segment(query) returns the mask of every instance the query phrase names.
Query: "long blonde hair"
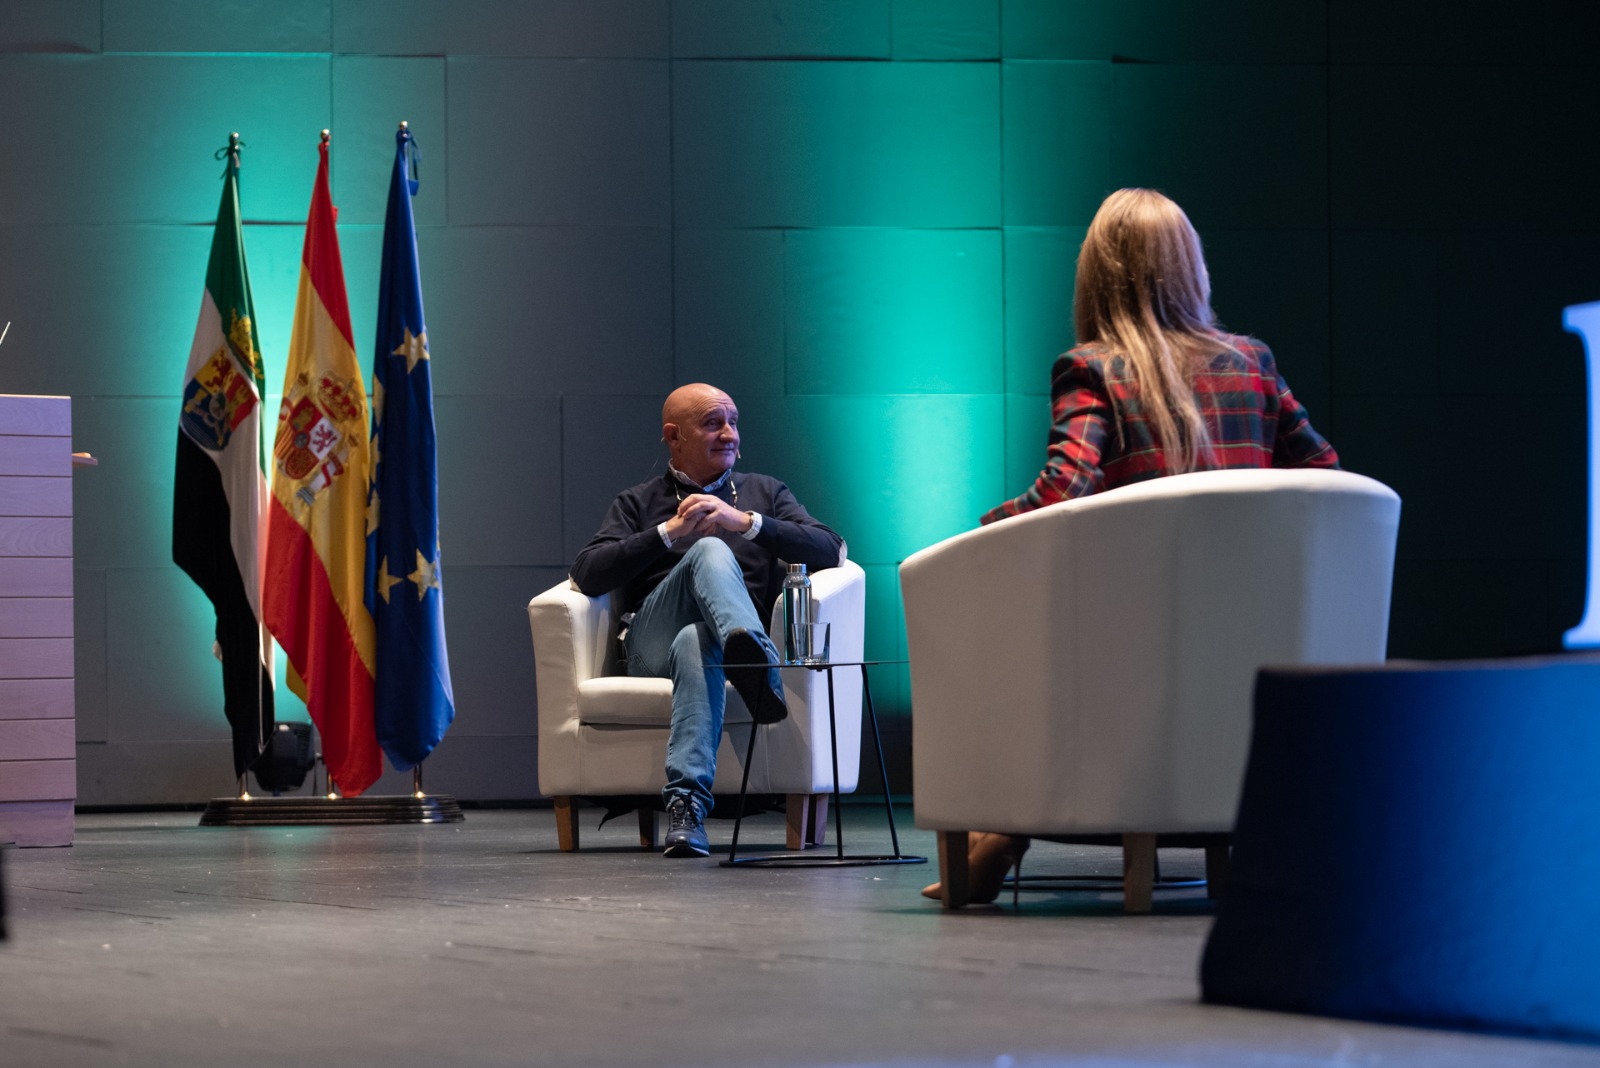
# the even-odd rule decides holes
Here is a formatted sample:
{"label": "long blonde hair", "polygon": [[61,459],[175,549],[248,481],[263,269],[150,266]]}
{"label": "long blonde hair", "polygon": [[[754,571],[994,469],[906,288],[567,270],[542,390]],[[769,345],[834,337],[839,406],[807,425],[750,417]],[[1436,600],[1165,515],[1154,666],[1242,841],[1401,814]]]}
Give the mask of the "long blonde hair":
{"label": "long blonde hair", "polygon": [[1129,187],[1110,194],[1097,211],[1081,249],[1077,266],[1074,321],[1078,344],[1096,342],[1127,361],[1144,412],[1165,455],[1169,474],[1210,467],[1210,435],[1193,393],[1193,380],[1201,365],[1220,352],[1234,348],[1218,329],[1210,303],[1210,284],[1199,237],[1180,206],[1159,192]]}

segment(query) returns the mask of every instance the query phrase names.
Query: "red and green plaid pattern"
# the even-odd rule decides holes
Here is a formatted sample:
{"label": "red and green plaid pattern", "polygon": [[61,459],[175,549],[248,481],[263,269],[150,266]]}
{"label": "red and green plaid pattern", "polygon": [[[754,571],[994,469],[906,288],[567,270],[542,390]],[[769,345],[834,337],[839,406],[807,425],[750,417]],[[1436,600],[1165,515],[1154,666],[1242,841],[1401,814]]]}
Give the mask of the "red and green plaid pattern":
{"label": "red and green plaid pattern", "polygon": [[[1096,344],[1081,345],[1056,359],[1052,375],[1052,422],[1045,468],[1026,493],[984,514],[984,524],[1058,502],[1169,474],[1168,463],[1144,410],[1127,361]],[[1310,424],[1306,413],[1277,371],[1270,348],[1253,338],[1229,337],[1236,351],[1222,351],[1194,381],[1194,391],[1212,438],[1208,468],[1339,467],[1336,451]]]}

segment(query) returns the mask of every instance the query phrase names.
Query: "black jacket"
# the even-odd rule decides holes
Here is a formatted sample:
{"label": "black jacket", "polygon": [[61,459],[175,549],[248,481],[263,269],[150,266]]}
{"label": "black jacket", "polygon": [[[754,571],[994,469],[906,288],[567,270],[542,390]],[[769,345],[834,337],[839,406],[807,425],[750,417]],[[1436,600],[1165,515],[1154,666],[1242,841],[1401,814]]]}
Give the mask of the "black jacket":
{"label": "black jacket", "polygon": [[[682,496],[699,491],[683,485],[668,472],[624,491],[615,498],[599,530],[578,554],[570,575],[580,590],[591,597],[622,589],[622,612],[634,611],[677,562],[692,542],[683,539],[669,549],[662,542],[656,527],[675,515]],[[735,471],[714,495],[742,510],[761,513],[762,529],[752,540],[724,530],[714,534],[729,545],[739,562],[759,618],[766,621],[781,590],[787,563],[804,563],[812,572],[840,564],[844,539],[808,513],[785,484],[769,476]]]}

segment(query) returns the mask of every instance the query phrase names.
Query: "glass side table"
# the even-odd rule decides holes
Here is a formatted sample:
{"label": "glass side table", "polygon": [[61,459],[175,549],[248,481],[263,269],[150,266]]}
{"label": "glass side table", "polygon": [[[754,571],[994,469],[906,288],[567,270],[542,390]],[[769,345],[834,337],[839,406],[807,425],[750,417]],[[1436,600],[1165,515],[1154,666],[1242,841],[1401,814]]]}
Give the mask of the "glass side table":
{"label": "glass side table", "polygon": [[[832,759],[832,788],[831,804],[834,815],[836,845],[833,856],[823,855],[822,850],[812,853],[766,853],[738,856],[739,833],[744,815],[751,761],[761,725],[753,723],[746,751],[738,811],[728,857],[719,863],[724,867],[768,866],[779,867],[835,867],[926,863],[927,857],[902,854],[898,840],[880,734],[870,690],[868,668],[875,666],[905,664],[906,660],[850,660],[821,663],[784,663],[780,667],[827,672],[830,747]],[[884,805],[893,850],[892,854],[845,854],[840,801],[836,723],[834,713],[834,672],[841,668],[859,668],[865,711],[871,727],[883,791]],[[735,664],[727,667],[767,666]]]}

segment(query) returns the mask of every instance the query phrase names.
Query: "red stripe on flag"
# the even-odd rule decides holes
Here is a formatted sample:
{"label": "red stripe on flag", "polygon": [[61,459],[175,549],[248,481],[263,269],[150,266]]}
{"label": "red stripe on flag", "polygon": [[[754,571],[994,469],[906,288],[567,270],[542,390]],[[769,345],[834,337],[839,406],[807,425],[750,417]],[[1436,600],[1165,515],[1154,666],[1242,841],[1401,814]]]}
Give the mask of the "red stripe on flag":
{"label": "red stripe on flag", "polygon": [[320,161],[315,181],[302,256],[303,263],[310,275],[313,287],[334,324],[354,351],[353,335],[340,253],[335,230],[335,212],[329,188],[329,164],[328,143],[319,145]]}
{"label": "red stripe on flag", "polygon": [[355,797],[376,782],[383,769],[373,721],[373,680],[351,639],[348,624],[332,591],[330,580],[309,534],[274,497],[270,504],[266,582],[267,624],[308,687],[307,704],[322,736],[324,758],[330,775],[344,794]]}

